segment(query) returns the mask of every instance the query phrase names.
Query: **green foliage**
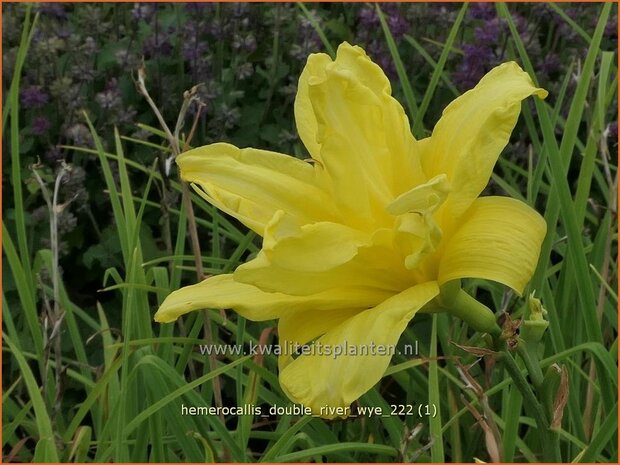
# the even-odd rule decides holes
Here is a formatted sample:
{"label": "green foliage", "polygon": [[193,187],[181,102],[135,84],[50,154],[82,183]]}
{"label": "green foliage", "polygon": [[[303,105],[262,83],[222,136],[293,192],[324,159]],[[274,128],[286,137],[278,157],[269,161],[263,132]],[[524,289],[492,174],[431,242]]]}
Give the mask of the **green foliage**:
{"label": "green foliage", "polygon": [[[54,12],[43,6],[3,4],[5,49],[12,74],[5,79],[3,183],[3,454],[6,461],[35,462],[262,462],[489,461],[494,447],[504,461],[617,462],[617,110],[617,47],[608,28],[618,21],[616,4],[580,4],[578,16],[569,5],[490,5],[492,12],[477,5],[313,5],[293,4],[211,5],[198,12],[179,4],[162,6],[153,14],[128,5],[89,4]],[[230,354],[211,360],[197,349],[209,340],[218,345],[257,343],[265,333],[269,344],[277,342],[273,321],[249,322],[232,312],[201,311],[188,314],[178,324],[154,324],[153,313],[169,292],[195,280],[196,266],[187,234],[191,227],[175,170],[168,176],[157,163],[171,155],[165,136],[131,80],[140,53],[145,53],[147,84],[167,121],[175,121],[184,91],[206,77],[200,96],[207,105],[191,142],[195,145],[224,140],[306,156],[296,137],[292,113],[295,83],[308,52],[333,51],[341,40],[361,43],[390,76],[396,97],[404,104],[417,138],[426,136],[447,102],[466,89],[474,69],[471,54],[492,52],[483,66],[514,58],[551,94],[546,101],[524,104],[522,117],[486,191],[523,199],[543,214],[549,227],[538,268],[523,298],[499,285],[473,280],[466,282],[467,291],[500,314],[505,310],[513,321],[528,316],[528,297],[533,291],[548,312],[549,328],[533,351],[493,362],[471,348],[487,348],[487,341],[460,321],[443,314],[417,316],[400,340],[404,344],[419,343],[421,358],[396,355],[382,381],[358,401],[360,405],[392,410],[391,404],[414,404],[416,413],[331,421],[293,415],[182,415],[182,406],[214,406],[219,393],[225,406],[291,406],[277,382],[277,356],[254,357]],[[205,274],[228,273],[260,250],[260,238],[192,193]],[[59,242],[50,241],[50,219],[43,200],[45,189],[52,190],[60,169],[47,149],[59,144],[70,169],[58,197]],[[202,52],[209,66],[203,70],[184,47],[194,32],[209,47]],[[22,91],[38,84],[52,97],[43,107],[29,108]],[[558,420],[553,409],[564,371],[566,375],[566,404]],[[35,118],[45,110],[51,126],[44,135],[33,136]],[[487,50],[479,40],[480,30],[500,29]],[[538,364],[548,386],[535,386],[532,364]],[[61,37],[52,33],[61,23],[73,27],[73,35]],[[43,158],[37,168],[43,187],[31,174],[36,158]],[[438,414],[418,415],[417,407],[427,405]],[[86,36],[98,44],[87,58]],[[556,56],[560,65],[549,69],[549,56]],[[67,71],[80,64],[81,77]],[[149,13],[151,20],[135,19],[135,15]]]}

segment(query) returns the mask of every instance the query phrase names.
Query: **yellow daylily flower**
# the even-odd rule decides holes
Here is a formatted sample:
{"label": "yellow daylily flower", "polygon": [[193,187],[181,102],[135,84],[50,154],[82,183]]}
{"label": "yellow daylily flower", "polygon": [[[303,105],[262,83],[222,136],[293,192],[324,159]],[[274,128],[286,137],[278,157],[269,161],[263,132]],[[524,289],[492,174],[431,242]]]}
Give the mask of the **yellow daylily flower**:
{"label": "yellow daylily flower", "polygon": [[[522,293],[534,270],[547,227],[542,217],[525,203],[507,197],[479,197],[519,117],[521,101],[532,94],[544,99],[548,92],[534,86],[529,76],[513,61],[492,69],[477,85],[447,106],[431,137],[416,141],[402,106],[392,97],[390,83],[378,65],[372,62],[360,47],[342,43],[334,61],[326,54],[311,54],[299,80],[294,113],[299,134],[314,162],[310,163],[279,153],[218,143],[190,150],[176,159],[183,179],[191,183],[204,198],[263,237],[263,247],[256,257],[229,274],[215,276],[171,293],[155,315],[156,322],[171,322],[189,311],[206,308],[231,308],[250,320],[278,319],[280,344],[308,344],[393,347],[415,313],[429,310],[445,296],[443,291],[462,278],[481,278],[496,281]],[[337,357],[316,353],[297,355],[283,354],[279,361],[281,386],[290,399],[327,418],[343,415],[334,409],[347,407],[379,381],[390,362],[390,353],[343,354]],[[458,308],[463,301],[463,295],[453,301]]]}

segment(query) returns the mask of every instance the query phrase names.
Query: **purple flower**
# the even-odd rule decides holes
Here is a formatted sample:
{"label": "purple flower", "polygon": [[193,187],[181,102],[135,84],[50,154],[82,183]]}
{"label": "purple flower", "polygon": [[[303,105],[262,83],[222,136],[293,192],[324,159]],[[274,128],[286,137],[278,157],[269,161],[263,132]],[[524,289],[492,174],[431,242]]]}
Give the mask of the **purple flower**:
{"label": "purple flower", "polygon": [[[410,25],[397,4],[388,3],[381,5],[382,11],[391,32],[395,39],[399,39],[410,29]],[[375,9],[371,7],[364,7],[359,11],[358,16],[359,28],[363,31],[369,32],[380,27],[380,20]]]}
{"label": "purple flower", "polygon": [[208,3],[189,2],[191,3],[186,3],[184,8],[186,12],[190,13],[191,14],[198,14],[203,12],[206,8],[207,7],[212,5]]}
{"label": "purple flower", "polygon": [[86,54],[90,56],[94,55],[97,51],[98,49],[97,44],[94,38],[90,36],[89,36],[84,39],[84,43],[82,44],[81,48],[84,52]]}
{"label": "purple flower", "polygon": [[112,122],[116,125],[122,125],[131,124],[134,122],[137,111],[131,106],[125,108],[121,108],[122,102],[119,98],[118,105],[119,107],[116,113],[116,117],[112,118]]}
{"label": "purple flower", "polygon": [[[298,29],[298,39],[291,46],[289,50],[290,56],[299,61],[306,61],[308,54],[313,53],[322,48],[320,39],[314,28],[308,19],[304,16],[299,15],[298,19],[300,27]],[[309,13],[320,25],[322,20],[322,19],[314,9]]]}
{"label": "purple flower", "polygon": [[492,50],[488,46],[480,44],[465,44],[463,48],[465,60],[470,66],[475,67],[479,67],[484,68],[489,64],[493,57]]}
{"label": "purple flower", "polygon": [[388,49],[387,51],[385,41],[379,40],[373,40],[368,45],[366,49],[368,56],[379,65],[390,79],[393,79],[397,76],[394,62]]}
{"label": "purple flower", "polygon": [[64,39],[68,39],[71,37],[72,31],[70,25],[64,25],[60,27],[58,27],[55,31],[55,33],[59,38]]}
{"label": "purple flower", "polygon": [[147,37],[143,44],[143,49],[144,53],[147,57],[162,56],[170,56],[173,51],[173,47],[167,37],[163,33],[159,33],[157,36],[153,35]]}
{"label": "purple flower", "polygon": [[[77,225],[77,218],[72,212],[67,209],[61,210],[61,212],[58,217],[58,235],[63,236],[69,232],[73,231]],[[62,255],[62,245],[60,252]]]}
{"label": "purple flower", "polygon": [[44,117],[40,116],[34,118],[31,126],[31,130],[34,135],[42,135],[46,133],[49,129],[51,125],[48,119]]}
{"label": "purple flower", "polygon": [[199,40],[194,36],[188,36],[183,42],[181,49],[181,53],[185,60],[191,63],[195,62],[205,56],[208,50],[207,42],[203,40]]}
{"label": "purple flower", "polygon": [[63,4],[54,2],[52,3],[41,3],[39,6],[39,11],[44,15],[56,18],[57,19],[67,19],[67,13]]}
{"label": "purple flower", "polygon": [[151,19],[155,12],[157,7],[158,6],[150,3],[135,3],[131,11],[132,18],[136,21],[140,21],[141,20],[147,22]]}
{"label": "purple flower", "polygon": [[21,100],[24,107],[29,108],[39,108],[47,103],[49,98],[48,94],[43,91],[40,86],[29,86],[22,90],[21,95]]}
{"label": "purple flower", "polygon": [[118,91],[112,90],[108,90],[96,94],[95,99],[99,105],[103,110],[110,110],[117,106],[121,104],[121,98]]}
{"label": "purple flower", "polygon": [[512,18],[515,24],[515,26],[520,35],[522,35],[526,33],[528,29],[528,22],[526,18],[521,15],[517,14],[512,14]]}
{"label": "purple flower", "polygon": [[396,40],[400,39],[409,29],[409,25],[405,18],[399,13],[401,12],[396,12],[396,14],[387,17],[387,21],[390,30],[392,34]]}
{"label": "purple flower", "polygon": [[618,141],[618,121],[615,121],[610,123],[607,127],[608,135],[608,140],[609,140],[613,143],[617,143]]}
{"label": "purple flower", "polygon": [[257,44],[256,39],[252,33],[250,33],[244,37],[238,34],[235,35],[232,42],[232,49],[246,51],[247,53],[251,53],[255,51]]}
{"label": "purple flower", "polygon": [[604,32],[605,37],[612,40],[617,38],[617,28],[618,20],[616,16],[615,20],[613,20],[607,23],[605,27]]}
{"label": "purple flower", "polygon": [[225,129],[231,129],[236,126],[241,116],[240,108],[231,107],[225,103],[222,103],[216,116],[215,120]]}
{"label": "purple flower", "polygon": [[541,69],[544,73],[548,75],[553,74],[559,71],[561,67],[561,61],[557,54],[553,53],[549,53],[551,54],[546,54],[542,61]]}
{"label": "purple flower", "polygon": [[245,63],[238,67],[237,72],[237,77],[239,80],[243,80],[248,78],[251,77],[254,71],[252,64],[248,62]]}
{"label": "purple flower", "polygon": [[113,78],[107,81],[103,92],[96,93],[95,99],[102,109],[106,110],[110,110],[117,107],[121,106],[122,102],[120,90],[118,86],[118,82],[116,78]]}
{"label": "purple flower", "polygon": [[488,67],[492,64],[494,58],[492,49],[485,45],[479,45],[465,44],[463,47],[464,56],[463,60],[454,74],[454,78],[458,85],[463,90],[467,90],[473,88],[480,79],[485,73]]}
{"label": "purple flower", "polygon": [[378,17],[374,8],[364,7],[359,11],[358,16],[359,25],[363,28],[374,28],[379,26],[380,22]]}
{"label": "purple flower", "polygon": [[92,136],[89,130],[85,125],[80,123],[76,123],[70,127],[65,130],[65,136],[70,140],[76,145],[80,146],[93,147],[93,141]]}
{"label": "purple flower", "polygon": [[229,22],[225,22],[221,19],[213,19],[208,22],[207,29],[208,34],[218,40],[222,40],[226,39],[230,37],[231,28],[232,24]]}
{"label": "purple flower", "polygon": [[496,44],[500,35],[501,31],[500,24],[498,18],[494,18],[485,22],[484,26],[475,28],[474,33],[475,38],[476,42],[480,43],[489,44],[489,43]]}
{"label": "purple flower", "polygon": [[572,7],[572,6],[568,8],[566,8],[564,9],[564,13],[570,18],[574,20],[577,20],[579,16],[579,9],[576,7]]}
{"label": "purple flower", "polygon": [[53,163],[55,163],[63,159],[64,155],[61,149],[57,146],[50,146],[44,155],[44,158]]}
{"label": "purple flower", "polygon": [[245,18],[248,14],[250,10],[248,5],[244,3],[240,2],[235,2],[228,5],[231,10],[233,18],[240,19]]}
{"label": "purple flower", "polygon": [[124,68],[135,69],[140,65],[140,59],[133,53],[128,49],[121,49],[115,52],[115,57],[118,64]]}
{"label": "purple flower", "polygon": [[[311,30],[315,29],[312,23],[312,21],[307,17],[299,14],[299,24],[302,29]],[[321,25],[322,19],[318,12],[315,10],[309,10],[309,15],[317,24]]]}
{"label": "purple flower", "polygon": [[469,10],[469,15],[473,18],[487,21],[493,19],[495,16],[495,9],[492,3],[470,3]]}

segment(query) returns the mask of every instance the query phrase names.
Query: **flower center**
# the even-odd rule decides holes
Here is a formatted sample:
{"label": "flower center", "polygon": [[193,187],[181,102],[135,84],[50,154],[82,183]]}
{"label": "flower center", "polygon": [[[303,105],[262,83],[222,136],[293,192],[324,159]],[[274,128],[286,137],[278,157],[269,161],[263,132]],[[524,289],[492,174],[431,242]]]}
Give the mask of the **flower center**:
{"label": "flower center", "polygon": [[433,216],[445,200],[450,189],[446,174],[441,174],[422,184],[400,195],[386,207],[387,211],[395,217],[394,226],[394,244],[405,257],[405,267],[410,270],[415,269],[425,257],[436,250],[442,236],[442,232]]}

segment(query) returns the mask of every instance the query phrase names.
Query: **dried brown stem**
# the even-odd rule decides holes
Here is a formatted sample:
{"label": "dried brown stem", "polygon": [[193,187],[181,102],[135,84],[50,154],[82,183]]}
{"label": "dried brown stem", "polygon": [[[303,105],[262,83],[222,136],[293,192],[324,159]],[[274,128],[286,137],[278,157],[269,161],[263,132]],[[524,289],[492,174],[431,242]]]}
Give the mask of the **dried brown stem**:
{"label": "dried brown stem", "polygon": [[[173,154],[175,158],[181,153],[179,144],[187,110],[192,102],[200,103],[197,97],[198,85],[184,93],[184,100],[177,119],[174,134],[170,130],[159,110],[146,89],[145,80],[146,76],[144,66],[138,70],[137,87],[149,104],[164,131],[172,149]],[[183,205],[187,212],[188,230],[190,238],[190,244],[195,263],[197,282],[201,281],[205,278],[195,216],[187,183],[181,180]],[[204,326],[205,338],[208,344],[213,345],[212,327],[209,314],[207,310],[204,315]],[[215,405],[221,408],[223,404],[221,393],[221,383],[219,377],[214,377],[213,382]],[[184,150],[188,147],[189,139],[193,137],[202,106],[199,106],[199,110],[195,116],[189,138],[183,146]],[[218,367],[214,354],[209,354],[209,370],[214,370]],[[222,422],[224,422],[224,416],[220,415]]]}
{"label": "dried brown stem", "polygon": [[51,325],[51,332],[46,342],[46,366],[49,361],[49,352],[52,347],[56,364],[55,377],[55,386],[56,390],[52,416],[55,417],[60,410],[62,395],[63,376],[64,370],[62,364],[62,348],[61,329],[65,314],[60,302],[59,254],[58,221],[58,216],[71,201],[60,205],[59,200],[60,186],[63,178],[70,168],[63,162],[55,180],[54,189],[51,196],[45,183],[37,171],[38,165],[32,165],[32,172],[41,189],[42,194],[48,208],[50,223],[50,246],[52,253],[51,276],[53,295],[53,308],[45,295],[43,284],[41,282],[46,308],[45,327]]}

